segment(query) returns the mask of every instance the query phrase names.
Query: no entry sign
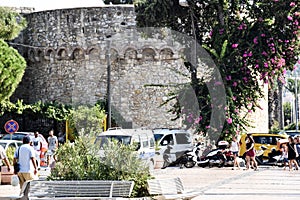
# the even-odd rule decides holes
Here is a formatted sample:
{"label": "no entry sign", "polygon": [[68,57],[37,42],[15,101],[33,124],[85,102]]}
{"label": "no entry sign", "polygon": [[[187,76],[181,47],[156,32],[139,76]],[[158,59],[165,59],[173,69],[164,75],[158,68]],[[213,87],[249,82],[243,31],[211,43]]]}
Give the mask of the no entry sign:
{"label": "no entry sign", "polygon": [[7,133],[12,134],[18,131],[19,127],[18,123],[14,120],[10,120],[6,122],[4,126],[4,128]]}

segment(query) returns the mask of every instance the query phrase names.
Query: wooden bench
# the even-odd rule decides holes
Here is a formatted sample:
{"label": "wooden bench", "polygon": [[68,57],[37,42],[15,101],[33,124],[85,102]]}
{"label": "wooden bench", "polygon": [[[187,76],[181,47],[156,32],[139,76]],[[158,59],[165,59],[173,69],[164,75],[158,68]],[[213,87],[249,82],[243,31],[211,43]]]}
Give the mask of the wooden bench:
{"label": "wooden bench", "polygon": [[153,179],[147,180],[148,186],[148,190],[150,195],[154,195],[153,198],[155,199],[162,200],[183,199],[191,199],[202,194],[202,192],[194,191],[185,191],[181,180],[177,177],[178,178],[160,179]]}
{"label": "wooden bench", "polygon": [[22,200],[24,199],[28,200],[33,199],[79,199],[107,199],[126,198],[130,197],[133,189],[134,183],[133,181],[124,181],[102,180],[80,180],[52,181],[48,181],[34,180],[29,182],[25,182],[25,185],[22,189],[20,197],[13,197],[10,199],[18,199]]}

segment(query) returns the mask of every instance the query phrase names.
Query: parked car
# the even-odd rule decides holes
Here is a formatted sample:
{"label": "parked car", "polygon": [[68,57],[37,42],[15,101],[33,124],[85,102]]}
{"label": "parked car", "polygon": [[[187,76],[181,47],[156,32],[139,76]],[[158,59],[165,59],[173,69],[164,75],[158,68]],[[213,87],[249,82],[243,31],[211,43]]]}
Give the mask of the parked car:
{"label": "parked car", "polygon": [[122,144],[127,145],[133,145],[133,144],[137,145],[137,149],[136,150],[139,158],[149,165],[149,167],[151,170],[154,168],[155,162],[155,143],[154,136],[151,130],[139,129],[124,129],[117,127],[113,128],[111,128],[106,131],[103,132],[98,135],[95,141],[95,144],[99,145],[100,149],[100,156],[102,156],[102,151],[104,146],[113,141],[117,141]]}
{"label": "parked car", "polygon": [[156,161],[159,163],[163,163],[164,161],[163,155],[167,153],[169,154],[171,160],[175,162],[175,161],[188,151],[192,151],[193,150],[192,139],[192,134],[186,130],[180,129],[159,128],[153,130],[155,141],[157,146],[156,147]]}
{"label": "parked car", "polygon": [[[22,141],[24,136],[29,135],[30,135],[31,139],[34,138],[34,133],[32,132],[16,132],[12,134],[7,134],[2,137],[1,140],[15,140]],[[43,152],[47,151],[48,147],[48,143],[47,141],[42,134],[39,134],[39,136],[42,140],[42,150]]]}
{"label": "parked car", "polygon": [[16,149],[23,144],[21,143],[23,142],[16,140],[0,140],[0,145],[7,151],[9,147]]}
{"label": "parked car", "polygon": [[279,133],[284,134],[285,134],[289,136],[296,137],[294,136],[300,135],[300,130],[296,131],[298,130],[284,130]]}
{"label": "parked car", "polygon": [[[267,149],[265,149],[263,155],[264,157],[268,157],[270,152],[272,152],[274,148],[276,151],[279,150],[277,146],[277,142],[282,139],[287,139],[288,137],[288,135],[284,134],[280,134],[262,133],[253,133],[252,135],[255,142],[255,146],[254,147],[256,151],[260,151],[262,146]],[[247,134],[243,134],[242,136],[241,134],[240,145],[241,145],[240,152],[239,156],[243,156],[246,150],[246,138]]]}
{"label": "parked car", "polygon": [[3,140],[17,140],[22,141],[24,136],[28,135],[28,134],[32,136],[34,136],[34,133],[32,132],[16,132],[12,134],[6,134],[0,139]]}

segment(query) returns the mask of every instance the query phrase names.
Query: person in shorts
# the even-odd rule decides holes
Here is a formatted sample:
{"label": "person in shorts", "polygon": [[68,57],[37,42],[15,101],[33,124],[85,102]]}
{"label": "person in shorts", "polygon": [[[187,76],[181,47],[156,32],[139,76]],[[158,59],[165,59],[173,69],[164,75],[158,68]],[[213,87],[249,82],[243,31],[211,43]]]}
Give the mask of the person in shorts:
{"label": "person in shorts", "polygon": [[237,140],[236,136],[233,136],[230,147],[230,151],[231,151],[234,157],[234,162],[232,170],[235,170],[235,167],[236,165],[239,170],[240,168],[239,163],[237,157],[238,159],[238,156],[240,145],[238,141]]}
{"label": "person in shorts", "polygon": [[35,151],[35,156],[38,168],[39,170],[40,166],[40,158],[42,151],[42,140],[40,136],[39,138],[39,133],[40,132],[36,131],[34,133],[34,138],[32,140],[33,147]]}
{"label": "person in shorts", "polygon": [[31,144],[31,139],[29,135],[26,135],[23,139],[23,145],[22,145],[15,151],[14,155],[14,159],[13,163],[15,164],[17,161],[20,165],[20,169],[18,173],[17,174],[19,179],[20,187],[21,189],[25,181],[33,180],[35,175],[36,175],[38,170],[37,167],[35,157],[35,153],[34,149]]}
{"label": "person in shorts", "polygon": [[52,130],[50,130],[49,133],[48,142],[47,159],[47,164],[49,168],[52,160],[53,158],[55,162],[56,161],[55,152],[58,147],[58,138],[54,135],[54,131]]}
{"label": "person in shorts", "polygon": [[252,160],[253,164],[254,170],[258,170],[258,166],[255,158],[256,155],[254,147],[255,142],[253,138],[251,133],[247,133],[246,146],[246,170],[248,170],[249,169],[251,164],[250,164]]}

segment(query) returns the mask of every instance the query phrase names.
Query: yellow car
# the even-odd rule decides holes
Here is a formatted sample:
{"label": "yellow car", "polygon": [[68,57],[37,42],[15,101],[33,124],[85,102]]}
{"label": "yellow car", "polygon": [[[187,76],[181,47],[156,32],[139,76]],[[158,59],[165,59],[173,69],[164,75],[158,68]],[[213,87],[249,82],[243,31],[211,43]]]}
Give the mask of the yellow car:
{"label": "yellow car", "polygon": [[[271,149],[279,150],[277,143],[280,139],[287,139],[288,137],[288,135],[284,134],[280,134],[262,133],[253,133],[252,135],[255,142],[254,149],[257,151],[261,150],[261,147],[262,145],[266,147],[267,148],[264,152],[263,156],[268,158],[268,154],[273,150]],[[239,156],[243,156],[246,151],[246,140],[247,134],[243,134],[241,135],[240,144],[240,149]]]}

